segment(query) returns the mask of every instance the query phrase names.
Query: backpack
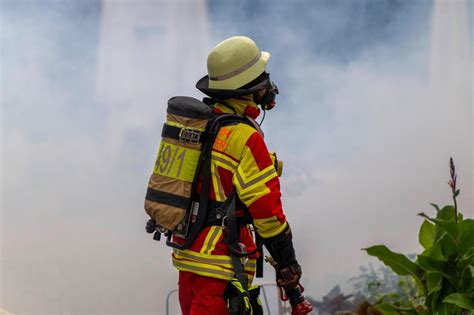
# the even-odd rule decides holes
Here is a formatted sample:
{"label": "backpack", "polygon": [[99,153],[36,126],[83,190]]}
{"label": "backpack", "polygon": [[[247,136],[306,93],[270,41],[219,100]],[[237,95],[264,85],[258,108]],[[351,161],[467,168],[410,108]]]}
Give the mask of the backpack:
{"label": "backpack", "polygon": [[[148,186],[145,201],[145,210],[151,219],[147,224],[147,232],[151,233],[155,232],[154,239],[159,240],[162,233],[167,237],[166,245],[182,250],[189,247],[202,229],[206,220],[209,203],[208,197],[210,182],[210,172],[212,148],[216,137],[221,127],[229,124],[244,123],[255,126],[248,118],[231,114],[219,115],[214,114],[210,106],[192,97],[177,96],[168,100],[167,117],[162,130],[162,137],[153,171],[148,182]],[[199,195],[195,194],[196,186],[200,175],[202,182],[202,190]],[[172,241],[172,235],[176,235],[185,240],[183,244],[179,244]]]}

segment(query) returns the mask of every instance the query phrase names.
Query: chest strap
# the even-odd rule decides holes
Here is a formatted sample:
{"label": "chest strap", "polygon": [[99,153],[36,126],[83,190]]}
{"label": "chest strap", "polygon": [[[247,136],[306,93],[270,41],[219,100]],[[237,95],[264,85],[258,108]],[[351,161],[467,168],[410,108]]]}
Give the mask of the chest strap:
{"label": "chest strap", "polygon": [[[205,225],[208,226],[222,226],[222,220],[226,217],[227,213],[228,206],[228,202],[219,202],[210,200],[208,206],[208,212]],[[236,210],[236,221],[239,226],[244,226],[252,223],[252,219],[247,210]]]}

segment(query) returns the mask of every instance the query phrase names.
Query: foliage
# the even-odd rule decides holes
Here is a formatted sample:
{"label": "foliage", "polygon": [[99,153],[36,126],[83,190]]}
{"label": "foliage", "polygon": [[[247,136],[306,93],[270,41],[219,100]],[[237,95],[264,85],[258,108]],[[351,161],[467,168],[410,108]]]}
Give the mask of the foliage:
{"label": "foliage", "polygon": [[[370,263],[368,267],[360,267],[361,274],[348,280],[352,282],[355,294],[354,303],[357,305],[363,305],[364,303],[373,305],[374,304],[389,303],[401,306],[409,306],[416,302],[412,300],[417,296],[417,291],[416,286],[412,278],[405,276],[401,276],[395,273],[389,268],[381,265],[376,271]],[[408,255],[409,260],[413,260],[417,257],[414,255]]]}
{"label": "foliage", "polygon": [[328,314],[334,314],[340,311],[346,311],[354,309],[354,304],[348,300],[354,296],[352,295],[346,295],[342,294],[339,285],[337,285],[325,296],[324,296],[322,301],[317,301],[311,297],[307,297],[308,301],[316,308],[318,309],[319,314],[323,315]]}
{"label": "foliage", "polygon": [[422,212],[418,214],[425,219],[419,230],[419,241],[425,250],[417,256],[417,260],[413,262],[404,255],[393,252],[384,245],[377,245],[365,249],[369,255],[375,256],[396,273],[400,275],[412,277],[421,295],[424,299],[424,305],[399,306],[391,303],[383,303],[376,307],[385,314],[407,314],[452,315],[471,314],[474,310],[474,219],[464,219],[462,214],[458,213],[456,198],[460,191],[456,188],[457,176],[452,158],[450,164],[451,177],[448,183],[452,191],[454,206],[449,205],[440,209],[437,205],[432,204],[437,212],[435,217],[431,217]]}

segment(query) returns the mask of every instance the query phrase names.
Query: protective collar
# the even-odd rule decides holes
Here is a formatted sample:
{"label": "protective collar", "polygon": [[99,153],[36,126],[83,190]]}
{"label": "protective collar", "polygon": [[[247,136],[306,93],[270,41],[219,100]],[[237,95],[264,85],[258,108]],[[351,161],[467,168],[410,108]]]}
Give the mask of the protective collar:
{"label": "protective collar", "polygon": [[258,108],[256,103],[252,101],[252,96],[246,96],[238,99],[234,98],[224,100],[215,104],[214,110],[219,113],[232,114],[236,114],[242,116],[247,116],[253,119],[256,119],[260,113],[260,109]]}

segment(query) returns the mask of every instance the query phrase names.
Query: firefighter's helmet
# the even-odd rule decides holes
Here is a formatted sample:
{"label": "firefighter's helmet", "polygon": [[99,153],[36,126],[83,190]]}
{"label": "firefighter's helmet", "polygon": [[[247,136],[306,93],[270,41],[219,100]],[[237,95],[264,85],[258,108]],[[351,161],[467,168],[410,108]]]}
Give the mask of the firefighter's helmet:
{"label": "firefighter's helmet", "polygon": [[266,65],[270,56],[269,52],[261,51],[253,40],[244,36],[237,36],[226,39],[213,48],[208,57],[207,62],[207,66],[209,79],[209,83],[208,87],[212,89],[229,90],[233,90],[243,86],[252,81],[265,71]]}
{"label": "firefighter's helmet", "polygon": [[196,87],[205,94],[216,100],[222,100],[234,97],[253,94],[267,87],[269,80],[269,76],[265,71],[267,62],[270,57],[270,53],[260,50],[252,39],[244,36],[234,36],[223,41],[213,48],[208,57],[207,62],[208,75],[204,76],[197,82]]}

